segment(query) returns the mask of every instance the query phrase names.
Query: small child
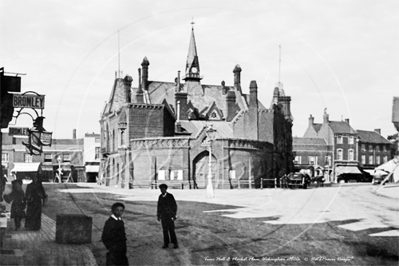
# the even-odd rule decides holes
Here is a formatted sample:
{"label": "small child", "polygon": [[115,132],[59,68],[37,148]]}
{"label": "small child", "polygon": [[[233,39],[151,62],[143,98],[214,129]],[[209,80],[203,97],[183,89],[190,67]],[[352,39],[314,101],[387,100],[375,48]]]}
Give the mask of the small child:
{"label": "small child", "polygon": [[15,230],[18,230],[21,226],[21,220],[25,218],[26,218],[25,210],[26,204],[25,194],[23,190],[22,189],[22,180],[18,179],[20,180],[13,180],[12,183],[12,190],[10,194],[4,195],[4,200],[8,203],[12,202],[11,207],[11,219],[14,219],[15,226]]}
{"label": "small child", "polygon": [[112,212],[111,216],[105,223],[101,239],[108,251],[106,255],[106,265],[128,265],[128,259],[126,255],[127,250],[126,241],[126,236],[124,224],[123,220],[121,218],[125,208],[124,204],[118,202],[113,204],[111,208]]}

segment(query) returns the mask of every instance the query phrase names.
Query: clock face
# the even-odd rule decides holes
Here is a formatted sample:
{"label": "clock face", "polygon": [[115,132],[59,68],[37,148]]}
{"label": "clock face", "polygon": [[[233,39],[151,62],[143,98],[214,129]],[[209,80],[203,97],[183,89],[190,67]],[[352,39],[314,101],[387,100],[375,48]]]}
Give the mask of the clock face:
{"label": "clock face", "polygon": [[192,67],[191,69],[192,73],[197,73],[198,71],[196,67]]}

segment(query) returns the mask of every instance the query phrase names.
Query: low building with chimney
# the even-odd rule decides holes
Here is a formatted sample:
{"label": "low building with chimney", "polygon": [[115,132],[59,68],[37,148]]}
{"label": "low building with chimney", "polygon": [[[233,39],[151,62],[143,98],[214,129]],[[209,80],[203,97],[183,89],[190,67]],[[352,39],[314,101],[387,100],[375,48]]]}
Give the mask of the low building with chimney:
{"label": "low building with chimney", "polygon": [[241,82],[241,66],[235,65],[232,77],[233,85],[228,85],[222,80],[220,85],[208,85],[202,83],[202,75],[193,28],[192,30],[184,76],[178,71],[174,81],[155,81],[150,78],[150,60],[146,57],[142,60],[137,86],[133,86],[133,77],[115,78],[109,99],[103,109],[100,122],[101,128],[101,147],[102,159],[100,167],[100,183],[123,188],[155,187],[160,183],[166,183],[172,186],[187,188],[206,188],[209,174],[214,188],[254,188],[268,185],[268,181],[281,176],[293,170],[292,141],[292,124],[293,120],[290,109],[291,98],[285,95],[281,85],[274,89],[272,105],[267,109],[258,98],[258,87],[255,79],[246,85],[250,93],[244,93]]}

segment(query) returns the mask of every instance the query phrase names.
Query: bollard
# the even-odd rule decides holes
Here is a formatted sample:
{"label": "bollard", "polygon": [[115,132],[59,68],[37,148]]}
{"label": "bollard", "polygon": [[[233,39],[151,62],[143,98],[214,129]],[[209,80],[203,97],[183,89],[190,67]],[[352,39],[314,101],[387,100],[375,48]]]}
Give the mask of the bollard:
{"label": "bollard", "polygon": [[184,183],[181,183],[181,188],[183,191],[184,187]]}

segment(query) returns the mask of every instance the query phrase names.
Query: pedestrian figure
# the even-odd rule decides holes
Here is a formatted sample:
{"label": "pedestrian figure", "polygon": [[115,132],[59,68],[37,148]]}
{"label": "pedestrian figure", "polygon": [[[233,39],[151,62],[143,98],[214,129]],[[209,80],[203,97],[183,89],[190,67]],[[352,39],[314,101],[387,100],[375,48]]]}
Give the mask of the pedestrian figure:
{"label": "pedestrian figure", "polygon": [[40,176],[41,175],[37,174],[33,176],[31,183],[27,185],[26,191],[27,207],[26,219],[25,224],[25,228],[29,230],[40,230],[41,226],[42,202],[43,199],[47,198],[43,185],[42,185]]}
{"label": "pedestrian figure", "polygon": [[3,196],[6,185],[6,184],[8,180],[6,175],[5,175],[1,177],[0,178],[0,202],[4,201],[3,200]]}
{"label": "pedestrian figure", "polygon": [[163,231],[164,243],[163,248],[168,248],[170,242],[173,243],[175,249],[178,248],[178,244],[175,232],[174,220],[176,220],[177,206],[176,202],[172,194],[166,192],[167,188],[168,188],[166,184],[160,184],[159,187],[161,191],[161,195],[159,197],[157,207],[157,217],[158,221],[161,221]]}
{"label": "pedestrian figure", "polygon": [[106,265],[128,265],[128,259],[126,255],[127,250],[126,241],[126,236],[124,222],[121,217],[123,213],[125,208],[124,204],[118,202],[113,204],[111,208],[113,214],[109,218],[105,223],[101,239],[108,251],[106,255]]}
{"label": "pedestrian figure", "polygon": [[26,205],[25,194],[22,188],[22,180],[13,180],[12,183],[12,190],[10,194],[4,195],[4,198],[7,203],[11,203],[11,219],[14,219],[15,226],[15,230],[18,230],[21,226],[21,220],[25,218],[26,217],[25,210]]}

